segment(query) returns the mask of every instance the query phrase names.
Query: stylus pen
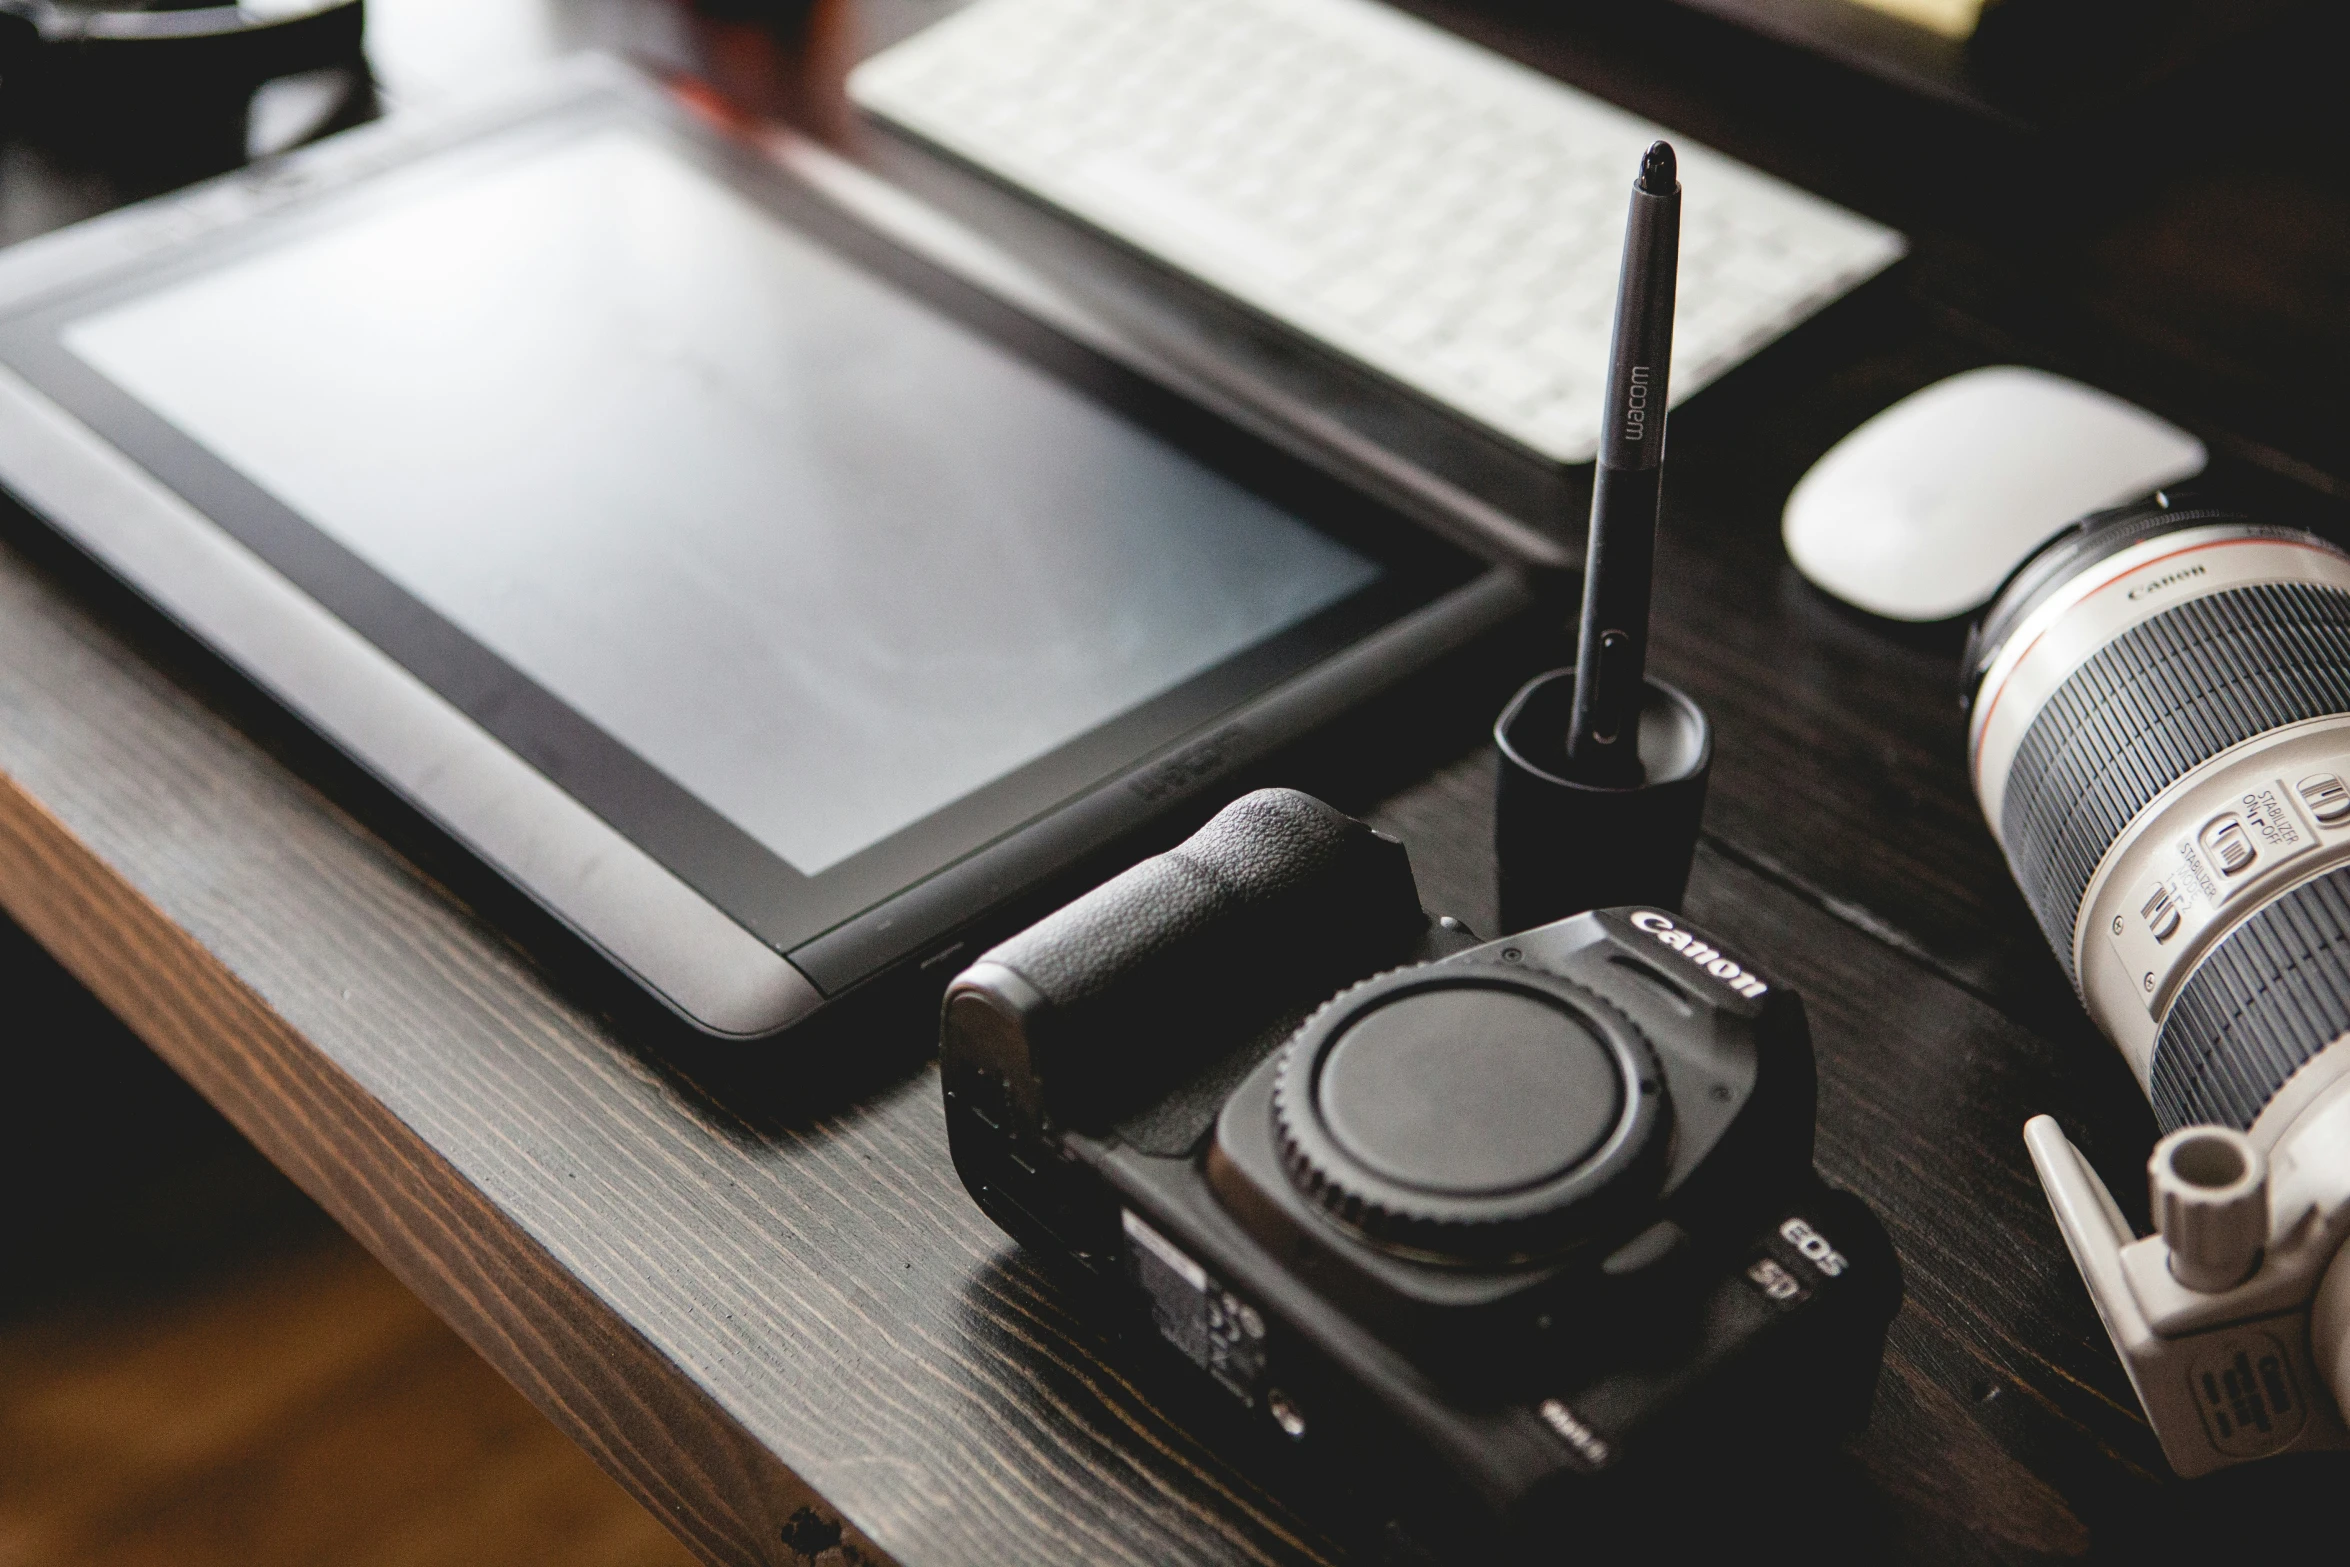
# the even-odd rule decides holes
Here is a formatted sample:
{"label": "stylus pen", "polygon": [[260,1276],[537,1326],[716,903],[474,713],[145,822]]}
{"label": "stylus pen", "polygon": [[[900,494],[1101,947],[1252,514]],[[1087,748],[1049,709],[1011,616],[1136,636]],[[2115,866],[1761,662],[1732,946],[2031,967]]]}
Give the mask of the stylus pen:
{"label": "stylus pen", "polygon": [[1589,529],[1572,722],[1567,746],[1570,777],[1579,782],[1608,787],[1637,787],[1644,777],[1637,746],[1662,469],[1679,245],[1681,194],[1673,149],[1661,139],[1648,148],[1631,195]]}

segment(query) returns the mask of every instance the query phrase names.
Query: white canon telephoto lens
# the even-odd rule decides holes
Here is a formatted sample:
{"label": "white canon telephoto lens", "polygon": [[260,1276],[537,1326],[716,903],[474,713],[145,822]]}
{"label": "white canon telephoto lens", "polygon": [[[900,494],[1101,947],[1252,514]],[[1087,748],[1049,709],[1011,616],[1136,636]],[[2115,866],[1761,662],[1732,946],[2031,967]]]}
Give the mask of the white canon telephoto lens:
{"label": "white canon telephoto lens", "polygon": [[1969,759],[1975,792],[2030,906],[2092,1017],[2134,1068],[2165,1134],[2148,1169],[2158,1234],[2137,1238],[2088,1166],[2047,1116],[2027,1127],[2027,1141],[2062,1228],[2174,1467],[2189,1475],[2288,1450],[2349,1446],[2340,1411],[2350,1396],[2350,1262],[2340,1261],[2350,1209],[2350,554],[2312,534],[2162,498],[2083,519],[2025,563],[1986,612],[1968,647]]}

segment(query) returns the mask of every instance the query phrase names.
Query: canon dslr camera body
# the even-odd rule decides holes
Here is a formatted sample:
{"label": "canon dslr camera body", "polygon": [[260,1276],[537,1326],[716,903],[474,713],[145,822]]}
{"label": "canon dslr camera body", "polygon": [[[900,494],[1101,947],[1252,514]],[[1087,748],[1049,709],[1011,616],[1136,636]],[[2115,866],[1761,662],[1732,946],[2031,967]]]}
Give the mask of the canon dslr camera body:
{"label": "canon dslr camera body", "polygon": [[1709,1450],[1753,1461],[1796,1443],[1832,1441],[1864,1420],[1900,1278],[1882,1229],[1857,1199],[1824,1186],[1811,1168],[1815,1075],[1801,1002],[1674,915],[1642,908],[1589,913],[1487,944],[1422,911],[1403,847],[1307,795],[1272,789],[1241,798],[1176,850],[1146,861],[989,952],[952,982],[944,1004],[943,1073],[954,1162],[978,1203],[1023,1244],[1078,1263],[1278,1443],[1442,1519],[1452,1540],[1466,1515],[1527,1543],[1580,1507]]}

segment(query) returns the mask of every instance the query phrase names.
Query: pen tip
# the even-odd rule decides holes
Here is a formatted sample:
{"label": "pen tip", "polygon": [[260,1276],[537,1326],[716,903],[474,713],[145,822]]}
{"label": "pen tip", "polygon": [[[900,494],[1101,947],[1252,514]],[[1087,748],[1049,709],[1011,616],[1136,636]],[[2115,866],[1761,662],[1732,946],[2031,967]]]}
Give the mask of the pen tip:
{"label": "pen tip", "polygon": [[1651,144],[1643,157],[1638,183],[1641,190],[1651,195],[1670,195],[1677,186],[1677,162],[1674,151],[1669,143],[1660,139]]}

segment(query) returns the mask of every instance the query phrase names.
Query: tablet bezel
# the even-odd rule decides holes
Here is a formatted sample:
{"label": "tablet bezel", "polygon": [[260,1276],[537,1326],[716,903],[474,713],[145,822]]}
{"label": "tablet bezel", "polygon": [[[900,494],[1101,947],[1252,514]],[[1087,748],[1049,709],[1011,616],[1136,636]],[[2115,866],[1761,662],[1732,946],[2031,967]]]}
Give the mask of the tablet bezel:
{"label": "tablet bezel", "polygon": [[[705,1031],[748,1037],[773,1033],[1077,854],[1105,843],[1296,728],[1311,710],[1334,710],[1516,603],[1517,590],[1395,512],[978,282],[949,258],[919,252],[617,66],[578,63],[489,103],[368,127],[273,165],[79,227],[0,258],[0,483],[276,693]],[[809,878],[75,358],[59,339],[65,324],[413,190],[620,123],[654,137],[798,231],[1380,562],[1387,569],[1373,585]],[[432,743],[420,745],[415,709],[436,709]],[[265,647],[239,625],[257,617],[276,626]],[[690,899],[734,930],[681,912]],[[153,513],[126,534],[124,516]]]}

